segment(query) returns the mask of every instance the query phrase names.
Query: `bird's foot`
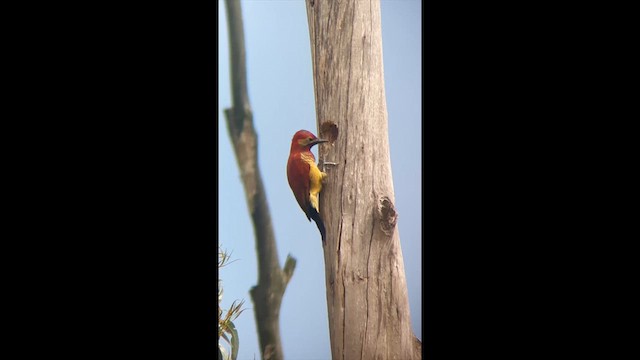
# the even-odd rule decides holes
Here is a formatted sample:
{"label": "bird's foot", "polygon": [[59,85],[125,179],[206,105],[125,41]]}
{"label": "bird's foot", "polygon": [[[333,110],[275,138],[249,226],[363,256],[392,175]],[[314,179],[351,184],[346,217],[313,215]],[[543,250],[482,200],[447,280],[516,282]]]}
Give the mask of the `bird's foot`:
{"label": "bird's foot", "polygon": [[325,162],[327,161],[323,162],[322,166],[323,172],[326,170],[326,166],[328,165],[337,166],[338,164],[334,162]]}

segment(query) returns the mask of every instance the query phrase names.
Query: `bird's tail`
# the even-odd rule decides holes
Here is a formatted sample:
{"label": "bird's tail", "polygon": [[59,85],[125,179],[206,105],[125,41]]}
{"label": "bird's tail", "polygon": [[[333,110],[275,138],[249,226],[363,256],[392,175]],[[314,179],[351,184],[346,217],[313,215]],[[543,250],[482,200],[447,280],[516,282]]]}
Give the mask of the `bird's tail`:
{"label": "bird's tail", "polygon": [[326,236],[326,232],[324,224],[320,216],[320,215],[315,209],[311,208],[310,215],[312,216],[310,216],[315,222],[320,232],[323,244],[325,244]]}

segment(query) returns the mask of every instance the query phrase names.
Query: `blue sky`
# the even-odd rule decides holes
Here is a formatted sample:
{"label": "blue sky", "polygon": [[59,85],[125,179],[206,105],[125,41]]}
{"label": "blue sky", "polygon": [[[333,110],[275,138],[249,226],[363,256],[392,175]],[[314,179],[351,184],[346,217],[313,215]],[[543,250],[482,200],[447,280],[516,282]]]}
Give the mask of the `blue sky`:
{"label": "blue sky", "polygon": [[[281,266],[289,253],[298,260],[297,266],[283,298],[280,321],[283,350],[286,359],[331,359],[324,275],[324,263],[320,236],[314,223],[308,221],[296,202],[287,182],[285,169],[292,135],[299,129],[307,129],[317,134],[309,37],[305,4],[302,0],[271,1],[250,0],[242,2],[247,58],[248,91],[258,138],[259,163],[273,222]],[[390,148],[399,231],[407,280],[413,329],[418,338],[422,340],[422,239],[421,98],[421,0],[381,0],[384,72],[389,126]],[[231,106],[227,23],[224,2],[219,0],[219,82],[218,86],[219,168],[219,244],[231,254],[232,262],[220,271],[224,293],[222,308],[228,308],[233,300],[244,299],[246,310],[235,322],[240,338],[239,359],[260,359],[260,352],[249,289],[257,283],[257,266],[254,234],[236,161],[230,142],[223,113],[224,109]]]}

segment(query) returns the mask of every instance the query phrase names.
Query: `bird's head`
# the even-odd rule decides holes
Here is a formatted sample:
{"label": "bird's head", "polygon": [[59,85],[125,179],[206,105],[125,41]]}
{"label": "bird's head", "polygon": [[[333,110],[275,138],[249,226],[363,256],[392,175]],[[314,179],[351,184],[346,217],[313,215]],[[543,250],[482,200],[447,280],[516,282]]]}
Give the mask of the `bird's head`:
{"label": "bird's head", "polygon": [[313,146],[319,143],[328,142],[328,140],[322,139],[317,138],[314,134],[306,130],[298,130],[294,135],[292,139],[291,150],[304,151],[308,151]]}

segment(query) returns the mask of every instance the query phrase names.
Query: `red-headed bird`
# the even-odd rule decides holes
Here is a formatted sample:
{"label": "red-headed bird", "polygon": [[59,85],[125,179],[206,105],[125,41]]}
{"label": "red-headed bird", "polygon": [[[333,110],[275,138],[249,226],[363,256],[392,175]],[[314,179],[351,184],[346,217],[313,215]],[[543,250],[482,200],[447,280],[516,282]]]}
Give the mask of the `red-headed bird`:
{"label": "red-headed bird", "polygon": [[304,211],[309,221],[313,219],[316,223],[321,235],[323,243],[325,242],[325,228],[319,213],[318,195],[322,188],[322,181],[327,175],[318,168],[315,162],[315,157],[311,151],[311,147],[319,143],[327,142],[328,140],[320,139],[310,132],[305,130],[300,130],[294,134],[291,145],[290,153],[287,165],[287,175],[289,184],[301,209]]}

